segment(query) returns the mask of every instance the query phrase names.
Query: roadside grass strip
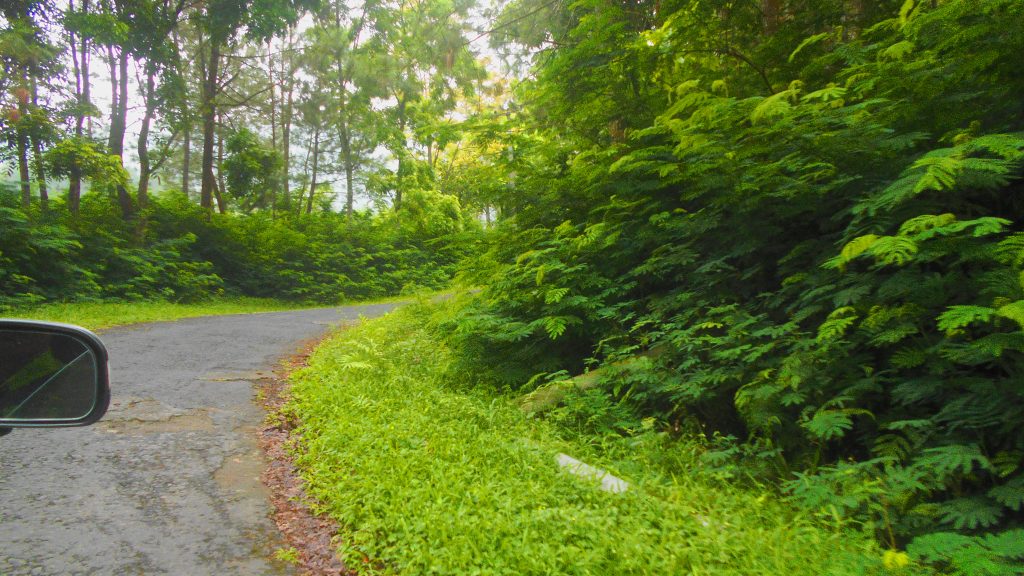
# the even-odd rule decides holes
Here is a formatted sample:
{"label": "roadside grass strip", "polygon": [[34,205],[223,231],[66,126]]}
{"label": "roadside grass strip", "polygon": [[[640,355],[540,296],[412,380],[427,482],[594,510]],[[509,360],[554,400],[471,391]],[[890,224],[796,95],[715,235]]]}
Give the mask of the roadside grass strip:
{"label": "roadside grass strip", "polygon": [[[448,387],[443,378],[452,356],[424,327],[424,305],[412,305],[381,318],[335,334],[315,351],[307,367],[293,374],[292,397],[282,416],[299,420],[298,462],[311,497],[343,526],[338,545],[347,567],[360,574],[448,574],[483,575],[562,574],[585,575],[664,574],[802,575],[883,573],[880,551],[862,534],[849,527],[829,527],[796,512],[773,497],[700,477],[644,473],[640,462],[624,468],[599,459],[584,442],[561,440],[552,423],[528,417],[507,399]],[[630,483],[625,491],[604,491],[597,475],[573,474],[558,464],[559,454],[571,455]]]}
{"label": "roadside grass strip", "polygon": [[308,308],[312,305],[263,298],[237,297],[233,298],[221,298],[195,303],[175,303],[162,301],[48,303],[30,307],[12,309],[0,312],[0,316],[69,323],[95,330],[144,322],[167,321],[202,316],[270,312]]}

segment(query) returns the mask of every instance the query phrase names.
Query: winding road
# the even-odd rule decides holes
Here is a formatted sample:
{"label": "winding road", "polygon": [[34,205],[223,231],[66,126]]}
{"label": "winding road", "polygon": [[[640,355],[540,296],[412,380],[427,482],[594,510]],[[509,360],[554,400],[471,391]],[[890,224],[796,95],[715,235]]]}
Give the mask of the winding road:
{"label": "winding road", "polygon": [[112,404],[102,422],[87,428],[16,431],[0,439],[0,576],[105,574],[118,575],[289,575],[288,566],[270,559],[283,540],[270,518],[271,507],[266,490],[259,479],[264,463],[255,439],[264,414],[255,402],[254,382],[269,376],[278,359],[295,352],[302,342],[322,335],[333,325],[385,313],[396,305],[386,304],[199,318],[110,329],[100,334],[110,353]]}

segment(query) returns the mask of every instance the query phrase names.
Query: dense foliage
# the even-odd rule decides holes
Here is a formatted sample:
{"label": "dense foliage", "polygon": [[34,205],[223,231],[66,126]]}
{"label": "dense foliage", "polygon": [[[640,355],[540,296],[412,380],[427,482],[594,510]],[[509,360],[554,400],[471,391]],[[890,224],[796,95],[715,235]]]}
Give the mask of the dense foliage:
{"label": "dense foliage", "polygon": [[143,234],[119,217],[112,202],[102,195],[85,195],[77,218],[57,209],[44,212],[20,209],[16,195],[0,192],[0,309],[46,301],[137,300],[197,301],[222,294],[267,297],[309,302],[334,303],[345,300],[373,298],[447,286],[457,263],[471,250],[478,234],[471,221],[467,228],[459,212],[449,213],[447,236],[428,234],[411,215],[403,220],[357,213],[351,218],[330,211],[294,218],[273,218],[263,211],[248,215],[234,213],[209,215],[180,194],[171,193],[154,198],[145,214],[147,225]]}
{"label": "dense foliage", "polygon": [[710,445],[706,463],[725,474],[777,479],[792,500],[833,517],[864,521],[887,544],[957,574],[1019,574],[1024,552],[1024,434],[1024,235],[1021,173],[1024,168],[1024,81],[1017,58],[1024,48],[1024,4],[1011,0],[915,2],[628,2],[585,0],[564,8],[536,4],[544,19],[514,19],[532,5],[521,1],[508,8],[509,36],[543,48],[535,60],[535,79],[519,88],[508,141],[515,179],[499,202],[507,216],[491,249],[466,270],[466,278],[489,286],[448,328],[468,367],[488,366],[505,387],[525,391],[603,365],[600,390],[585,391],[582,404],[615,416],[584,419],[610,433],[633,434],[642,418],[654,418],[670,434],[701,433]]}
{"label": "dense foliage", "polygon": [[[553,426],[531,419],[505,400],[492,398],[485,386],[464,372],[452,372],[452,354],[429,326],[448,312],[420,303],[338,334],[321,345],[305,368],[293,375],[292,402],[270,421],[286,429],[301,420],[302,455],[298,458],[310,492],[343,527],[338,543],[346,565],[359,574],[683,574],[746,575],[751,574],[850,575],[880,570],[884,560],[861,533],[821,525],[758,491],[720,485],[708,476],[659,474],[649,460],[672,460],[693,463],[693,445],[669,448],[652,436],[643,443],[631,442],[611,458],[599,458],[582,437],[560,440]],[[633,484],[624,494],[598,490],[596,481],[572,476],[555,464],[558,453],[568,453],[621,474]]]}

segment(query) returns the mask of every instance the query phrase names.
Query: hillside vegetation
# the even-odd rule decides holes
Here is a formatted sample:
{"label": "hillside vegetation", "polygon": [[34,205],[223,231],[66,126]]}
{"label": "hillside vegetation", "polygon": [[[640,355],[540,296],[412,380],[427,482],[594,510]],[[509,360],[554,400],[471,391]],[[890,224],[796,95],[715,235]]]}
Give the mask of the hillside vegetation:
{"label": "hillside vegetation", "polygon": [[581,428],[630,437],[647,423],[683,441],[696,435],[707,444],[706,464],[736,478],[772,479],[792,502],[831,518],[861,521],[886,546],[956,574],[1020,574],[1024,563],[1024,433],[1024,245],[1021,171],[1024,155],[1024,81],[1017,58],[1024,46],[1024,3],[1006,0],[907,2],[625,3],[581,0],[527,29],[509,25],[522,41],[545,47],[532,80],[521,87],[511,120],[515,190],[504,198],[514,215],[500,225],[491,249],[466,268],[465,278],[488,288],[445,327],[465,369],[481,371],[501,388],[523,393],[601,367],[598,386],[579,393]]}
{"label": "hillside vegetation", "polygon": [[[438,337],[436,320],[451,313],[443,307],[421,303],[339,333],[320,346],[306,368],[293,375],[292,402],[273,419],[283,427],[300,420],[301,447],[298,462],[305,472],[308,493],[320,502],[319,509],[340,521],[339,548],[346,565],[360,574],[581,574],[850,575],[882,570],[886,561],[865,534],[838,521],[822,524],[759,490],[744,490],[702,474],[695,457],[701,450],[689,442],[672,443],[653,432],[622,442],[609,440],[601,451],[588,444],[602,439],[588,434],[564,436],[558,425],[532,419],[507,399],[490,395],[487,384],[453,370],[453,354]],[[558,467],[555,456],[564,452],[611,470],[631,482],[625,493],[600,491],[595,479],[577,477]]]}

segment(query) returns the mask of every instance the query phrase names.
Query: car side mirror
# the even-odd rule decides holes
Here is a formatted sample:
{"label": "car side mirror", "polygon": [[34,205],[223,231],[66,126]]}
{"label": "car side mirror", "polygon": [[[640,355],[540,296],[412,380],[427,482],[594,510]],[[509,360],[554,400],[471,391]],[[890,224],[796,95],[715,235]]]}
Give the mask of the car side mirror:
{"label": "car side mirror", "polygon": [[97,421],[106,413],[110,398],[107,351],[101,341],[89,331],[79,327],[63,324],[22,320],[0,320],[0,434],[12,427],[44,427],[85,426]]}

